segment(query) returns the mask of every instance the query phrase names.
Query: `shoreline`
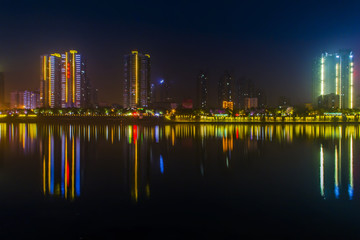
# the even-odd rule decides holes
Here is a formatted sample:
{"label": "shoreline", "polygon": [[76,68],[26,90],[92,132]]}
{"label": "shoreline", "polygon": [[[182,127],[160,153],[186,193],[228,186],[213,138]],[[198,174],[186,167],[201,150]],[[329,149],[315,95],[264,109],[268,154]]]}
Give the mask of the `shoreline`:
{"label": "shoreline", "polygon": [[201,120],[170,120],[164,117],[145,117],[142,119],[129,117],[109,116],[48,116],[24,117],[11,116],[7,117],[0,118],[0,123],[81,123],[88,124],[95,123],[93,124],[104,123],[127,124],[148,124],[152,125],[161,124],[231,124],[262,125],[273,124],[277,125],[292,124],[330,124],[334,125],[345,124],[351,124],[355,125],[360,124],[360,121],[351,120],[349,121],[345,121],[339,120],[335,121],[327,120],[329,121],[319,120],[312,121],[302,120],[281,120],[277,121],[257,120],[242,120],[238,121],[224,120],[225,121],[217,120],[213,121]]}

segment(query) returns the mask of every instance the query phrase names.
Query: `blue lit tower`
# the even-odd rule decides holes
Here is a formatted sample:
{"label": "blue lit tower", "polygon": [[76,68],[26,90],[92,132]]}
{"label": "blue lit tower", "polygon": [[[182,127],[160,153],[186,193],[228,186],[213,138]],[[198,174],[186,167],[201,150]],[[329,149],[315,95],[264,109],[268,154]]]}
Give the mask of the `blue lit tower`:
{"label": "blue lit tower", "polygon": [[316,59],[313,71],[313,102],[315,106],[327,108],[331,107],[343,109],[344,108],[354,108],[354,70],[353,53],[349,50],[341,50],[336,53],[323,53],[320,58]]}

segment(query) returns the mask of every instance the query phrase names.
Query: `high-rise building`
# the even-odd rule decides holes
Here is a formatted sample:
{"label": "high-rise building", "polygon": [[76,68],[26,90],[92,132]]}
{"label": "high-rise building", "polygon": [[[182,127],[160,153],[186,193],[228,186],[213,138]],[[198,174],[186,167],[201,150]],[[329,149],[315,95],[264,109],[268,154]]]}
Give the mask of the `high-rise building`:
{"label": "high-rise building", "polygon": [[75,50],[70,50],[69,52],[65,52],[62,56],[62,66],[63,64],[62,73],[62,95],[61,93],[62,104],[61,104],[63,108],[75,107],[76,108],[83,107],[87,107],[89,99],[90,84],[86,74],[86,64],[83,56]]}
{"label": "high-rise building", "polygon": [[[354,70],[353,53],[349,50],[341,50],[336,53],[323,53],[320,58],[316,59],[313,71],[313,104],[318,107],[339,106],[339,108],[352,108],[355,106],[354,89]],[[328,100],[332,98],[334,102],[338,101],[338,104],[329,104]],[[334,93],[337,96],[333,96]],[[338,100],[336,98],[338,95]]]}
{"label": "high-rise building", "polygon": [[197,80],[197,107],[201,109],[203,109],[207,108],[207,101],[208,95],[207,97],[208,89],[208,79],[204,72],[202,72],[198,75]]}
{"label": "high-rise building", "polygon": [[137,51],[132,51],[132,54],[125,55],[124,60],[124,100],[123,104],[125,108],[148,107],[151,102],[151,96],[150,73],[151,68],[150,59],[150,55],[146,54],[142,54]]}
{"label": "high-rise building", "polygon": [[41,64],[40,87],[40,98],[41,106],[45,108],[61,108],[61,87],[62,65],[62,59],[60,54],[54,53],[55,54],[42,55],[40,60]]}
{"label": "high-rise building", "polygon": [[90,83],[86,75],[86,64],[82,55],[75,50],[71,50],[63,54],[55,53],[41,56],[41,71],[40,98],[41,106],[47,108],[66,108],[73,107],[77,108],[82,107],[88,107],[90,100]]}
{"label": "high-rise building", "polygon": [[233,83],[232,78],[230,74],[226,72],[223,77],[222,76],[218,84],[218,105],[221,109],[223,107],[223,103],[224,101],[229,102],[233,102],[233,92],[232,87],[233,89]]}
{"label": "high-rise building", "polygon": [[3,72],[0,72],[0,108],[4,107],[5,105],[5,92],[4,88],[5,82],[5,77]]}

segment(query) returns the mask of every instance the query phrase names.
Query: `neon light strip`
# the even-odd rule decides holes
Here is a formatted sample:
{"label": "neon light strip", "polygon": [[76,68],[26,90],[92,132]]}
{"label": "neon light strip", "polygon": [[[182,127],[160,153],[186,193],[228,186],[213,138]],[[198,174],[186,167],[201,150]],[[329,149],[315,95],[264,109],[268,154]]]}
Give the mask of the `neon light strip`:
{"label": "neon light strip", "polygon": [[342,109],[342,77],[341,75],[342,61],[340,56],[340,61],[339,74],[340,78],[338,79],[340,80],[339,83],[340,88],[339,95],[340,95],[339,100],[339,108]]}
{"label": "neon light strip", "polygon": [[350,159],[349,166],[349,188],[348,190],[349,194],[349,198],[352,199],[353,195],[353,136],[351,136],[350,143],[350,149],[349,156],[350,154],[349,161]]}
{"label": "neon light strip", "polygon": [[321,60],[321,94],[323,97],[324,93],[324,60],[325,62],[324,57],[322,57]]}
{"label": "neon light strip", "polygon": [[351,62],[350,65],[350,108],[353,108],[353,62]]}
{"label": "neon light strip", "polygon": [[339,78],[339,73],[338,75],[339,69],[339,65],[337,62],[336,67],[336,95],[340,94],[339,93],[339,88],[338,90],[339,86],[338,84]]}
{"label": "neon light strip", "polygon": [[68,69],[68,65],[67,67],[68,61],[68,54],[66,51],[65,55],[66,53],[65,60],[65,91],[66,99],[65,101],[67,104],[68,100],[68,75],[67,77]]}
{"label": "neon light strip", "polygon": [[73,74],[73,89],[72,93],[73,97],[73,103],[75,103],[75,53],[71,53],[73,54],[72,66],[73,70],[72,68]]}
{"label": "neon light strip", "polygon": [[135,89],[136,87],[135,92],[136,92],[135,95],[135,101],[137,105],[138,103],[138,55],[136,52],[135,57]]}
{"label": "neon light strip", "polygon": [[44,80],[46,81],[47,78],[45,77],[47,76],[46,69],[46,64],[47,60],[45,55],[43,58],[43,68]]}

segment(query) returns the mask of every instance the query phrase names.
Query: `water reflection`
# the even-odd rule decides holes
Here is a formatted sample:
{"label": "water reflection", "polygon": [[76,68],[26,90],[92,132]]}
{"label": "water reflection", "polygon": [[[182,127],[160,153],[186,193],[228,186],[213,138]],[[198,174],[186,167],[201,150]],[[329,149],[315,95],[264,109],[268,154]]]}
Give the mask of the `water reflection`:
{"label": "water reflection", "polygon": [[128,185],[130,189],[131,196],[133,200],[138,201],[140,197],[145,196],[145,198],[150,197],[150,162],[152,159],[151,152],[151,148],[147,142],[147,138],[143,135],[148,136],[149,132],[145,129],[142,131],[138,131],[138,125],[132,126],[127,126],[128,131],[128,143],[123,152],[125,154],[127,161],[127,165]]}
{"label": "water reflection", "polygon": [[[352,131],[348,131],[343,139],[343,134],[342,127],[338,127],[337,131],[339,132],[338,138],[331,140],[323,141],[320,145],[320,194],[325,199],[340,198],[352,200],[354,197],[354,150],[355,138]],[[358,162],[360,159],[357,159]]]}
{"label": "water reflection", "polygon": [[80,129],[70,125],[71,126],[42,126],[41,128],[42,138],[40,138],[40,151],[42,162],[42,182],[43,188],[42,188],[44,195],[53,195],[72,200],[80,196],[81,186],[80,180],[81,178],[81,170]]}
{"label": "water reflection", "polygon": [[[258,125],[246,124],[242,125],[230,124],[186,124],[149,126],[133,125],[111,125],[79,124],[75,125],[19,124],[12,124],[0,123],[0,147],[4,152],[9,149],[23,156],[37,156],[41,164],[41,190],[46,197],[56,197],[72,200],[76,199],[83,195],[85,172],[84,167],[91,157],[95,161],[104,161],[103,157],[98,151],[114,156],[121,165],[117,171],[121,178],[117,185],[124,185],[126,195],[135,202],[148,199],[154,184],[165,181],[166,175],[175,173],[170,171],[170,165],[174,165],[176,154],[188,152],[187,159],[180,159],[185,163],[189,161],[196,166],[197,175],[202,178],[207,176],[212,161],[216,160],[221,169],[230,169],[238,167],[245,160],[249,162],[259,159],[265,154],[274,154],[266,146],[278,147],[277,151],[282,151],[282,147],[299,142],[306,143],[310,142],[312,146],[305,146],[316,152],[312,160],[317,169],[314,178],[319,180],[313,183],[323,199],[355,199],[358,195],[357,179],[359,160],[357,150],[360,143],[360,127],[356,125],[336,125],[328,124],[322,125],[312,124]],[[105,166],[112,169],[113,163]]]}

